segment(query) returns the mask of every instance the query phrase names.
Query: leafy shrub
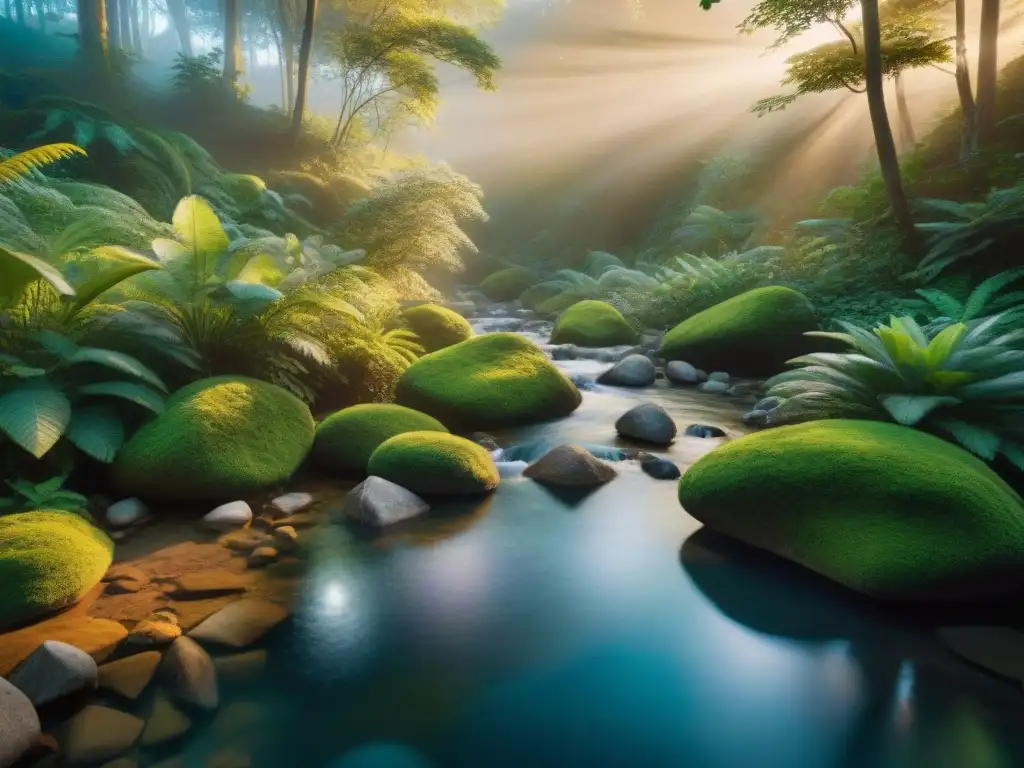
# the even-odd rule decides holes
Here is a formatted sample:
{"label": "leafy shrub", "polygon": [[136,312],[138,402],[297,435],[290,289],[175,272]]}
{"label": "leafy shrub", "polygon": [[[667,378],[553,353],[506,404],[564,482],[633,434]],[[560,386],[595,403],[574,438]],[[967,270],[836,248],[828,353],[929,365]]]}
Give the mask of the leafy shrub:
{"label": "leafy shrub", "polygon": [[87,517],[86,508],[89,500],[83,495],[63,488],[66,477],[59,475],[39,483],[32,483],[25,480],[11,480],[5,481],[15,495],[7,497],[0,497],[0,514],[11,514],[38,509],[46,509],[78,512]]}

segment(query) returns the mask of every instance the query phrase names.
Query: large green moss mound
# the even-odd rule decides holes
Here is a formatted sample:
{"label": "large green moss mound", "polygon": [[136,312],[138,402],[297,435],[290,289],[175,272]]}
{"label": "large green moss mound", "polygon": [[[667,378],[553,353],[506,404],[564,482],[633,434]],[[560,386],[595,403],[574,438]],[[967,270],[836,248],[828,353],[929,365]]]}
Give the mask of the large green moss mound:
{"label": "large green moss mound", "polygon": [[464,438],[441,432],[430,431],[404,433],[388,440],[373,452],[368,463],[368,474],[386,479],[419,494],[469,495],[489,493],[499,485],[499,473],[489,454],[483,447]]}
{"label": "large green moss mound", "polygon": [[551,337],[551,344],[572,344],[585,347],[602,347],[634,343],[637,339],[637,335],[616,308],[602,301],[586,300],[573,305],[559,317],[554,327]]}
{"label": "large green moss mound", "polygon": [[0,517],[0,631],[43,616],[48,613],[72,605],[101,580],[112,561],[113,543],[105,534],[75,513],[66,511],[39,510]]}
{"label": "large green moss mound", "polygon": [[423,432],[427,431],[448,432],[442,423],[430,416],[415,410],[394,404],[362,404],[340,410],[328,417],[317,426],[312,455],[318,464],[326,468],[345,473],[364,473],[371,454],[384,442],[397,435],[408,432]]}
{"label": "large green moss mound", "polygon": [[741,294],[694,315],[669,331],[662,340],[661,355],[668,360],[684,360],[703,370],[723,370],[735,375],[748,376],[772,375],[783,369],[786,361],[811,350],[813,344],[801,334],[818,328],[812,306],[804,295],[792,289],[778,286],[755,289]]}
{"label": "large green moss mound", "polygon": [[884,422],[826,420],[774,429],[737,439],[703,457],[685,473],[679,484],[679,500],[687,512],[711,528],[787,558],[858,591],[884,599],[935,601],[987,599],[1024,588],[1024,506],[1019,496],[980,460],[951,444],[924,433]]}
{"label": "large green moss mound", "polygon": [[302,462],[313,442],[314,423],[308,408],[296,397],[275,385],[244,377],[223,376],[201,380],[179,390],[169,399],[164,413],[141,428],[121,450],[113,467],[113,480],[121,491],[144,498],[176,500],[233,498],[285,481]]}
{"label": "large green moss mound", "polygon": [[527,289],[536,283],[536,275],[531,271],[522,267],[513,267],[497,271],[481,281],[480,290],[489,298],[496,301],[515,301]]}
{"label": "large green moss mound", "polygon": [[551,362],[541,350],[522,337],[511,333],[493,333],[480,336],[420,358],[403,373],[396,389],[397,402],[436,417],[453,430],[468,431],[526,424],[565,416],[577,408],[581,401],[580,391]]}
{"label": "large green moss mound", "polygon": [[472,328],[466,319],[457,313],[447,308],[430,304],[410,308],[404,311],[403,316],[408,326],[419,338],[420,344],[430,353],[469,339],[473,334]]}

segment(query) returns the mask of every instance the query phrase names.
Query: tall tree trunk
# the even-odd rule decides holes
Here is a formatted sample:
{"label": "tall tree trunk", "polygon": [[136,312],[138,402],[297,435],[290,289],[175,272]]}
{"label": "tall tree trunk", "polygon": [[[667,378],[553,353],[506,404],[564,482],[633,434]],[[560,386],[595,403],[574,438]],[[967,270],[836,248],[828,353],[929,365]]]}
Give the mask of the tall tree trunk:
{"label": "tall tree trunk", "polygon": [[970,76],[966,44],[966,0],[955,0],[956,31],[955,36],[955,75],[962,116],[962,129],[960,158],[963,163],[978,149],[978,132],[977,111]]}
{"label": "tall tree trunk", "polygon": [[240,0],[224,0],[224,56],[223,77],[226,82],[233,83],[237,82],[242,70],[240,31]]}
{"label": "tall tree trunk", "polygon": [[185,0],[167,0],[168,11],[179,41],[180,52],[187,57],[194,57],[193,49],[191,41],[191,34]]}
{"label": "tall tree trunk", "polygon": [[18,24],[22,26],[27,26],[26,10],[24,0],[15,0],[15,7],[17,14]]}
{"label": "tall tree trunk", "polygon": [[108,59],[108,35],[106,9],[104,0],[77,0],[76,7],[78,21],[80,49],[85,67],[92,72],[103,72],[107,69]]}
{"label": "tall tree trunk", "polygon": [[41,32],[45,35],[46,31],[46,12],[44,0],[36,0],[36,6],[38,22],[38,26]]}
{"label": "tall tree trunk", "polygon": [[5,17],[9,20],[13,20],[13,9],[11,0],[5,0]]}
{"label": "tall tree trunk", "polygon": [[118,0],[118,8],[120,40],[121,48],[126,52],[130,52],[132,48],[131,21],[131,0]]}
{"label": "tall tree trunk", "polygon": [[901,145],[904,150],[913,149],[917,143],[912,121],[906,97],[904,80],[901,73],[897,73],[894,78],[899,124]]}
{"label": "tall tree trunk", "polygon": [[119,11],[119,3],[126,0],[106,0],[105,5],[105,17],[108,30],[109,41],[109,45],[115,48],[121,48],[120,22]]}
{"label": "tall tree trunk", "polygon": [[278,54],[278,69],[280,77],[281,99],[281,106],[283,111],[287,112],[291,106],[287,98],[286,79],[283,48],[280,35],[275,33],[274,40]]}
{"label": "tall tree trunk", "polygon": [[286,0],[279,0],[280,21],[282,34],[282,46],[284,50],[284,61],[287,105],[285,109],[290,110],[294,104],[294,34],[285,7]]}
{"label": "tall tree trunk", "polygon": [[979,146],[984,147],[990,144],[995,138],[997,117],[996,110],[997,62],[1000,7],[1000,0],[982,0],[981,22],[979,48],[977,99],[977,114]]}
{"label": "tall tree trunk", "polygon": [[132,43],[132,49],[137,55],[141,56],[142,52],[142,39],[139,21],[139,4],[140,0],[130,0],[130,23]]}
{"label": "tall tree trunk", "polygon": [[297,93],[290,129],[290,138],[296,142],[300,134],[306,104],[309,67],[313,39],[318,7],[318,0],[306,0],[306,4],[303,31],[300,47]]}
{"label": "tall tree trunk", "polygon": [[908,201],[902,183],[898,157],[891,127],[888,118],[884,94],[884,81],[881,54],[879,8],[877,0],[861,0],[865,63],[865,81],[873,132],[885,190],[898,227],[908,248],[915,250],[917,238]]}
{"label": "tall tree trunk", "polygon": [[151,27],[150,0],[139,0],[140,6],[140,49],[143,54],[151,37]]}

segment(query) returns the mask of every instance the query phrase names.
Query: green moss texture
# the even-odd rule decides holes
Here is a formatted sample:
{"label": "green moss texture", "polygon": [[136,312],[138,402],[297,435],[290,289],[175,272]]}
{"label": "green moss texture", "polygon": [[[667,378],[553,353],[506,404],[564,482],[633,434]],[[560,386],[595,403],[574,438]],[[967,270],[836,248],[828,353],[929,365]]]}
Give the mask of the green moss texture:
{"label": "green moss texture", "polygon": [[860,592],[877,598],[931,602],[985,599],[1017,591],[1024,585],[1024,507],[1019,496],[981,461],[956,446],[924,433],[889,423],[847,420],[825,420],[768,430],[732,441],[697,461],[679,481],[679,500],[687,512],[709,527],[789,559]]}
{"label": "green moss texture", "polygon": [[637,335],[617,309],[603,301],[587,300],[573,305],[559,317],[554,327],[551,337],[551,344],[572,344],[584,347],[603,347],[635,343]]}
{"label": "green moss texture", "polygon": [[75,513],[66,511],[38,510],[0,517],[0,630],[41,617],[53,611],[72,605],[101,580],[112,561],[113,543],[103,532]]}
{"label": "green moss texture", "polygon": [[141,428],[121,450],[113,466],[113,480],[121,492],[145,498],[167,500],[230,499],[285,481],[300,465],[313,443],[314,423],[308,408],[296,397],[275,385],[244,377],[223,376],[201,380],[179,390],[168,400],[165,412]]}
{"label": "green moss texture", "polygon": [[413,307],[404,311],[403,316],[410,330],[418,336],[420,344],[430,353],[469,339],[473,334],[472,328],[466,319],[452,310],[437,305],[430,304]]}
{"label": "green moss texture", "polygon": [[468,431],[522,425],[566,416],[577,408],[581,401],[580,391],[551,362],[541,350],[522,337],[511,333],[492,333],[477,337],[421,358],[404,372],[396,388],[397,402],[436,417],[453,431]]}
{"label": "green moss texture", "polygon": [[764,376],[777,373],[784,369],[786,361],[813,349],[813,342],[801,334],[818,328],[813,308],[804,295],[792,289],[779,286],[770,286],[749,291],[727,300],[693,316],[671,329],[662,339],[661,356],[668,360],[683,360],[707,371],[720,370],[741,376]]}
{"label": "green moss texture", "polygon": [[422,432],[426,431],[447,432],[445,426],[432,417],[412,409],[392,404],[362,404],[343,409],[329,416],[317,426],[312,455],[317,464],[325,468],[345,473],[365,473],[370,456],[384,442],[397,435],[408,432]]}
{"label": "green moss texture", "polygon": [[498,471],[488,452],[481,446],[464,438],[440,432],[409,432],[392,438],[381,445],[370,457],[368,468],[369,474],[381,477],[422,495],[476,495],[489,493],[499,485]]}
{"label": "green moss texture", "polygon": [[533,272],[523,267],[513,267],[494,272],[481,282],[480,289],[488,298],[497,301],[515,301],[527,289],[534,285],[537,279]]}

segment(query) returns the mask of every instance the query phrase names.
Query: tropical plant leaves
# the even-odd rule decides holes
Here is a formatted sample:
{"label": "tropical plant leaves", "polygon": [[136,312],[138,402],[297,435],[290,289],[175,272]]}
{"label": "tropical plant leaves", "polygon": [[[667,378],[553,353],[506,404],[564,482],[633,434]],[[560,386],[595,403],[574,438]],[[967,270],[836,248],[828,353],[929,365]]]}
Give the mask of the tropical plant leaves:
{"label": "tropical plant leaves", "polygon": [[56,444],[67,428],[71,418],[71,405],[64,393],[46,379],[32,379],[0,395],[0,429],[14,442],[37,458],[41,458]]}
{"label": "tropical plant leaves", "polygon": [[70,365],[89,363],[100,365],[127,374],[143,381],[162,391],[166,391],[166,387],[157,374],[132,356],[113,350],[89,347],[80,347],[68,361]]}
{"label": "tropical plant leaves", "polygon": [[172,224],[180,242],[190,251],[194,261],[197,283],[203,283],[210,277],[216,256],[229,248],[229,240],[215,212],[206,200],[196,195],[190,195],[181,199],[175,209],[172,219]]}
{"label": "tropical plant leaves", "polygon": [[58,293],[67,296],[72,296],[76,292],[55,267],[34,256],[10,249],[0,245],[0,304],[12,302],[21,297],[28,286],[38,280],[43,280],[50,284]]}
{"label": "tropical plant leaves", "polygon": [[132,382],[118,381],[110,381],[83,385],[77,388],[77,393],[81,395],[98,396],[107,396],[119,398],[135,403],[157,414],[163,413],[164,407],[164,397],[158,392],[144,385]]}
{"label": "tropical plant leaves", "polygon": [[895,421],[906,426],[914,426],[936,409],[945,405],[954,405],[962,402],[958,398],[947,396],[905,395],[884,395],[879,398],[882,405]]}
{"label": "tropical plant leaves", "polygon": [[103,463],[111,463],[114,459],[125,441],[124,425],[116,409],[107,405],[100,404],[75,408],[65,437],[83,453]]}
{"label": "tropical plant leaves", "polygon": [[936,426],[952,435],[965,449],[987,460],[994,459],[999,449],[1000,443],[1000,436],[993,430],[977,425],[954,419],[942,419],[935,422]]}

